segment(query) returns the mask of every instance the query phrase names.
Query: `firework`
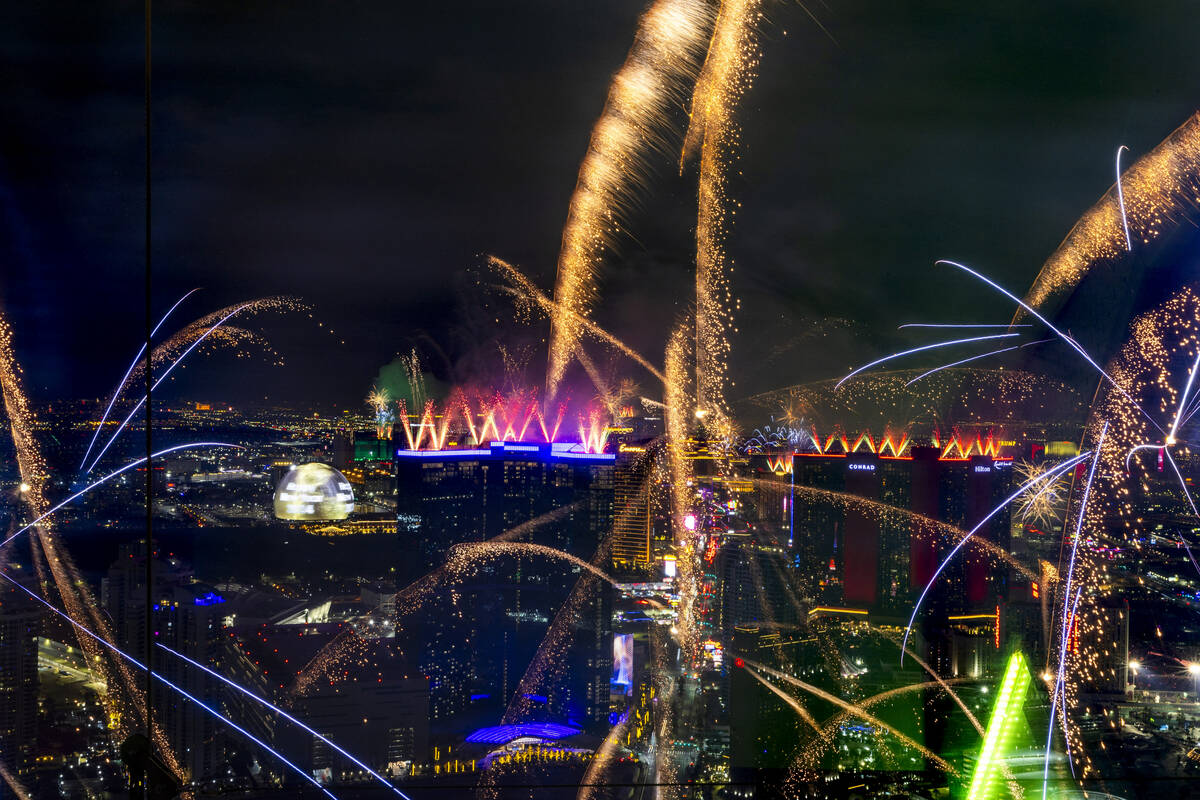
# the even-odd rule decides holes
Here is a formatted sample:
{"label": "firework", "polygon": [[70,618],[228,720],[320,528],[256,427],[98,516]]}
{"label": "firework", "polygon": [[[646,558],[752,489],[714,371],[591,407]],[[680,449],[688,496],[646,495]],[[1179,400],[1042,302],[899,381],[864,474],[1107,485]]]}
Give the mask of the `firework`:
{"label": "firework", "polygon": [[761,0],[724,0],[721,4],[706,58],[693,94],[689,127],[685,138],[681,163],[699,148],[698,207],[696,242],[696,303],[695,326],[696,390],[699,407],[713,413],[726,415],[725,397],[727,364],[733,304],[729,286],[730,263],[724,245],[736,204],[729,198],[728,175],[730,163],[735,160],[741,132],[735,118],[736,109],[752,83],[760,59],[756,31],[762,16]]}
{"label": "firework", "polygon": [[205,672],[258,703],[274,711],[286,719],[322,741],[344,756],[405,800],[412,800],[408,796],[360,760],[328,738],[284,710],[206,666],[158,642],[157,646],[172,655]]}
{"label": "firework", "polygon": [[[336,800],[338,798],[326,789],[302,768],[289,761],[269,745],[199,699],[168,680],[155,671],[153,678],[163,685],[185,698],[212,716],[220,720],[274,756],[292,771],[317,787],[327,796]],[[89,639],[102,646],[140,670],[145,671],[146,666],[99,635],[82,625],[38,595],[30,591],[1,571],[0,576],[73,626],[79,632],[86,635]]]}
{"label": "firework", "polygon": [[[186,357],[190,353],[206,339],[228,319],[246,308],[249,304],[245,304],[236,308],[218,320],[186,348],[157,379],[151,386],[151,391],[159,386],[168,376]],[[84,472],[84,474],[90,473],[138,411],[145,403],[147,398],[144,394],[138,401],[107,442]]]}
{"label": "firework", "polygon": [[650,362],[626,344],[587,318],[547,297],[525,276],[510,264],[494,256],[489,256],[488,263],[509,279],[513,284],[512,289],[518,296],[533,302],[551,319],[564,318],[576,325],[584,332],[609,345],[630,358],[661,381],[665,381],[664,375]]}
{"label": "firework", "polygon": [[490,540],[486,542],[454,544],[450,549],[446,564],[447,570],[453,574],[461,574],[475,567],[476,563],[482,560],[513,556],[534,555],[565,562],[581,569],[613,585],[618,584],[615,579],[593,564],[565,551],[543,545],[533,543]]}
{"label": "firework", "polygon": [[[593,568],[607,561],[611,557],[612,532],[620,528],[645,498],[650,489],[648,478],[626,507],[619,510],[617,519],[591,559],[589,569],[582,573],[554,618],[514,692],[502,721],[507,724],[526,717],[530,709],[529,694],[543,693],[546,686],[551,685],[564,668],[567,660],[563,657],[571,643],[571,639],[587,599],[593,596],[600,577]],[[518,526],[508,534],[502,534],[489,541],[496,542],[507,538],[525,526]],[[542,521],[550,521],[543,515]]]}
{"label": "firework", "polygon": [[766,673],[842,708],[846,712],[886,731],[911,748],[915,749],[945,772],[955,775],[959,772],[938,755],[881,720],[863,710],[861,706],[850,703],[817,687],[760,663],[743,658],[744,666],[750,668],[751,674],[758,672]]}
{"label": "firework", "polygon": [[1121,172],[1121,156],[1122,152],[1128,149],[1124,144],[1117,148],[1115,159],[1115,176],[1118,201],[1127,253],[1132,251],[1132,242],[1130,236],[1128,220],[1125,206]]}
{"label": "firework", "polygon": [[580,782],[580,790],[576,800],[589,800],[594,794],[599,782],[599,778],[610,764],[620,742],[625,736],[631,720],[633,716],[632,709],[627,709],[610,729],[602,744],[595,752],[595,756],[590,762]]}
{"label": "firework", "polygon": [[919,596],[905,631],[902,645],[901,662],[917,614],[927,594],[946,567],[961,548],[974,537],[975,533],[994,516],[1010,503],[1041,482],[1052,480],[1093,454],[1089,451],[1063,463],[1025,483],[991,511],[956,545],[938,567]]}
{"label": "firework", "polygon": [[[364,643],[351,627],[347,626],[318,652],[299,672],[288,693],[292,696],[304,696],[322,680],[337,672],[339,665],[359,657]],[[438,588],[455,580],[464,580],[472,563],[465,557],[460,557],[457,562],[458,570],[452,572],[448,563],[414,581],[397,594],[397,612],[402,616],[413,614],[433,597]],[[579,501],[555,509],[518,525],[488,540],[488,543],[504,543],[527,535],[542,526],[556,522],[579,508],[583,501]]]}
{"label": "firework", "polygon": [[1021,307],[1045,325],[1048,329],[1065,342],[1102,376],[1105,380],[1122,393],[1157,427],[1146,411],[1142,410],[1121,385],[1117,383],[1113,377],[1091,357],[1085,349],[1077,343],[1075,339],[1061,331],[1033,308],[995,282],[978,272],[957,262],[943,259],[935,263],[949,265],[970,274],[1015,302]]}
{"label": "firework", "polygon": [[766,425],[756,429],[743,445],[743,451],[747,453],[757,453],[765,451],[785,448],[795,451],[803,451],[816,449],[813,434],[810,428],[802,418],[796,425],[782,425],[774,426]]}
{"label": "firework", "polygon": [[793,697],[780,689],[761,676],[757,671],[751,669],[747,672],[764,686],[781,699],[800,716],[802,720],[812,728],[819,736],[822,732],[822,728],[808,710]]}
{"label": "firework", "polygon": [[935,349],[998,339],[1006,339],[1021,336],[1017,333],[1002,333],[944,341],[920,346],[888,355],[857,368],[853,370],[838,381],[833,388],[838,389],[844,383],[860,373],[880,364],[920,352]]}
{"label": "firework", "polygon": [[[526,668],[506,709],[502,723],[510,724],[527,717],[532,709],[530,696],[557,682],[565,669],[565,656],[573,640],[573,634],[578,625],[588,599],[594,596],[598,577],[589,569],[576,581],[570,593],[557,612],[535,654]],[[593,562],[601,563],[608,558],[608,547],[601,546],[593,558]]]}
{"label": "firework", "polygon": [[[972,725],[981,736],[984,734],[984,728],[978,719],[957,693],[951,689],[949,685],[950,681],[943,679],[927,662],[909,649],[906,654],[915,661],[942,689],[959,707]],[[891,632],[883,633],[876,629],[872,630],[900,648],[902,642]]]}
{"label": "firework", "polygon": [[[33,434],[38,422],[20,382],[20,369],[13,354],[11,329],[4,315],[0,312],[0,391],[8,418],[21,479],[29,488],[21,495],[34,518],[44,515],[49,505],[44,491],[48,474],[40,448]],[[67,554],[59,549],[57,537],[45,526],[34,528],[41,555],[71,618],[75,620],[88,619],[108,642],[114,641],[111,625],[101,613],[87,585]],[[145,704],[124,662],[114,659],[90,637],[79,636],[79,643],[90,667],[99,671],[110,691],[103,697],[110,719],[116,720],[117,733],[122,735],[131,717],[146,720]],[[154,725],[152,736],[167,760],[168,767],[180,778],[183,772],[159,727]],[[38,553],[35,547],[35,564],[41,565]]]}
{"label": "firework", "polygon": [[[152,371],[157,372],[177,359],[185,350],[223,318],[239,308],[238,317],[243,320],[265,313],[305,312],[310,310],[310,306],[298,298],[285,295],[275,295],[242,302],[219,309],[191,322],[154,347],[150,367]],[[279,363],[283,362],[266,339],[254,332],[227,322],[214,329],[199,349],[203,351],[219,347],[236,351],[239,357],[244,357],[246,348],[253,346],[259,347]],[[132,374],[130,385],[137,385],[144,374],[147,364],[144,356]]]}
{"label": "firework", "polygon": [[[1098,444],[1086,481],[1079,481],[1067,501],[1078,504],[1076,525],[1064,532],[1059,565],[1042,564],[1050,579],[1041,582],[1056,592],[1044,594],[1043,622],[1056,638],[1043,677],[1055,713],[1052,725],[1060,728],[1072,774],[1080,767],[1084,778],[1096,773],[1076,716],[1086,684],[1114,678],[1113,667],[1103,660],[1110,645],[1104,640],[1112,611],[1106,611],[1105,599],[1120,591],[1120,579],[1110,571],[1110,555],[1117,548],[1145,549],[1142,513],[1134,506],[1129,478],[1137,478],[1141,465],[1131,457],[1140,450],[1153,449],[1182,489],[1182,500],[1191,510],[1193,501],[1171,451],[1185,447],[1174,440],[1183,439],[1200,343],[1200,296],[1185,288],[1165,303],[1132,322],[1130,337],[1107,367],[1115,382],[1100,386],[1085,435]],[[1188,542],[1181,537],[1178,543],[1197,567]],[[1054,740],[1052,729],[1046,737],[1051,746]],[[1160,425],[1147,411],[1166,422]]]}
{"label": "firework", "polygon": [[993,329],[998,328],[1002,329],[1023,328],[1034,327],[1030,324],[990,323],[906,323],[898,326],[898,329],[916,328],[955,329]]}
{"label": "firework", "polygon": [[1021,349],[1052,341],[1052,339],[1043,339],[1036,341],[995,350],[936,367],[927,371],[908,381],[905,385],[908,386],[931,375],[944,370],[957,367],[968,363],[1019,349]]}
{"label": "firework", "polygon": [[[657,709],[657,724],[654,731],[658,747],[654,753],[654,782],[656,786],[655,798],[671,798],[679,795],[677,751],[675,747],[674,727],[676,720],[676,710],[673,703],[661,703]],[[676,684],[674,675],[667,669],[669,640],[661,628],[654,628],[649,638],[654,666],[655,689],[659,697],[674,697]]]}
{"label": "firework", "polygon": [[664,392],[666,448],[670,486],[670,504],[674,539],[679,544],[676,581],[679,597],[679,606],[676,626],[681,649],[690,657],[697,640],[695,633],[695,605],[698,592],[700,551],[697,531],[688,529],[684,523],[692,498],[692,462],[687,457],[687,441],[696,415],[690,390],[688,366],[692,340],[686,319],[673,333],[668,343],[665,358],[665,372],[667,379]]}
{"label": "firework", "polygon": [[1116,184],[1091,208],[1083,215],[1043,266],[1025,298],[1026,307],[1041,308],[1054,299],[1062,297],[1079,283],[1096,262],[1116,260],[1127,253],[1134,242],[1145,244],[1162,235],[1168,227],[1193,218],[1200,191],[1200,115],[1196,113],[1153,150],[1126,169]]}
{"label": "firework", "polygon": [[404,365],[410,389],[410,398],[415,409],[424,406],[427,400],[425,379],[418,352],[414,347],[408,356],[402,356],[401,360]]}
{"label": "firework", "polygon": [[[1077,595],[1073,604],[1069,604],[1073,580],[1075,576],[1075,564],[1089,499],[1108,428],[1108,423],[1103,423],[1096,448],[1096,453],[1092,458],[1079,510],[1078,521],[1072,543],[1071,552],[1063,595],[1063,618],[1057,680],[1055,691],[1051,695],[1051,705],[1045,757],[1042,796],[1046,796],[1046,783],[1048,776],[1050,751],[1054,728],[1055,709],[1062,696],[1066,670],[1066,652],[1076,608],[1081,594]],[[1065,698],[1061,707],[1064,718],[1066,714]]]}
{"label": "firework", "polygon": [[[156,388],[194,349],[218,345],[238,351],[240,358],[248,345],[256,345],[268,353],[275,354],[268,341],[255,332],[225,323],[237,313],[244,317],[268,311],[296,311],[308,309],[307,305],[295,298],[288,296],[270,296],[227,307],[196,320],[154,348],[148,367],[146,358],[137,359],[144,353],[144,346],[135,359],[135,366],[130,369],[120,383],[88,447],[90,453],[100,430],[124,386],[136,384],[147,368],[153,370],[166,365],[166,370],[150,388]],[[103,453],[117,438],[145,401],[144,396],[119,426],[100,453],[85,470],[81,467],[84,475],[94,469]],[[159,321],[159,327],[167,319],[166,315]]]}
{"label": "firework", "polygon": [[[527,717],[532,709],[531,695],[535,694],[538,688],[555,684],[566,668],[566,653],[572,642],[572,633],[577,626],[588,599],[594,595],[598,578],[593,570],[586,570],[576,582],[567,598],[557,612],[535,654],[518,684],[502,719],[502,724],[512,724]],[[609,557],[609,544],[607,539],[597,551],[592,560],[593,564],[602,563]]]}
{"label": "firework", "polygon": [[382,439],[391,439],[393,426],[396,416],[390,407],[390,397],[386,388],[372,387],[366,398],[367,405],[373,410],[375,417],[377,438]]}
{"label": "firework", "polygon": [[[18,530],[0,543],[0,548],[8,544],[22,534],[40,523],[56,512],[80,497],[112,479],[126,472],[139,466],[147,461],[147,457],[142,457],[89,484],[83,488],[44,512],[38,517]],[[176,451],[206,447],[221,447],[241,449],[239,445],[217,442],[198,442],[170,447],[152,454],[149,458],[157,458]]]}
{"label": "firework", "polygon": [[340,665],[361,655],[365,644],[351,626],[346,626],[310,660],[299,672],[289,690],[289,695],[293,697],[304,697],[321,681],[327,679],[333,684],[332,675],[340,672]]}
{"label": "firework", "polygon": [[21,479],[30,488],[21,495],[36,517],[46,507],[45,488],[48,472],[33,433],[36,423],[36,419],[21,385],[20,368],[15,359],[12,344],[12,331],[5,317],[0,314],[0,388],[8,420]]}
{"label": "firework", "polygon": [[913,536],[940,538],[956,543],[951,555],[968,544],[985,554],[1002,561],[1031,580],[1039,578],[1029,567],[1022,563],[1006,550],[993,542],[973,535],[990,517],[985,518],[973,531],[967,531],[902,507],[895,506],[851,493],[799,485],[768,479],[750,479],[756,485],[786,487],[800,497],[864,513],[880,521],[899,526],[909,527]]}
{"label": "firework", "polygon": [[[821,754],[833,744],[843,725],[855,714],[847,709],[830,718],[822,725],[816,727],[816,737],[805,745],[804,749],[799,755],[789,777],[789,782],[801,780],[805,774],[814,769]],[[942,680],[939,676],[938,680],[907,685],[890,689],[868,697],[856,704],[857,708],[863,711],[904,694],[932,689],[940,689],[950,694],[954,694],[949,687],[949,683],[963,683],[962,679]],[[780,697],[794,702],[793,698],[763,679],[752,671],[751,674]]]}
{"label": "firework", "polygon": [[[1096,466],[1075,488],[1079,519],[1071,531],[1065,531],[1057,571],[1064,576],[1046,615],[1057,637],[1053,662],[1049,659],[1044,676],[1073,774],[1078,766],[1085,778],[1096,772],[1075,714],[1081,709],[1081,696],[1089,683],[1112,678],[1112,667],[1105,664],[1105,627],[1111,624],[1105,601],[1120,590],[1120,578],[1112,574],[1109,561],[1100,548],[1130,548],[1137,551],[1146,549],[1143,516],[1132,500],[1135,488],[1148,489],[1141,465],[1131,456],[1142,449],[1154,449],[1182,488],[1182,500],[1192,509],[1192,497],[1179,473],[1172,449],[1188,450],[1175,439],[1183,439],[1200,339],[1200,298],[1188,287],[1132,323],[1129,338],[1108,367],[1117,384],[1101,386],[1085,435],[1099,442]],[[1180,536],[1178,542],[1196,568],[1189,543]],[[1160,425],[1145,410],[1168,422]]]}
{"label": "firework", "polygon": [[623,66],[613,78],[604,110],[591,135],[588,151],[582,162],[562,238],[554,299],[562,310],[553,318],[547,379],[548,394],[553,397],[570,358],[574,353],[583,332],[574,319],[587,316],[594,300],[596,269],[620,228],[622,220],[647,169],[646,157],[654,147],[663,147],[669,125],[667,113],[678,100],[681,87],[694,79],[710,21],[709,5],[701,0],[655,0],[641,19],[636,39]]}
{"label": "firework", "polygon": [[[126,386],[130,376],[138,365],[146,349],[147,344],[143,343],[135,355],[122,379],[117,385],[100,420],[96,425],[96,429],[81,460],[79,469],[82,470],[98,437],[100,430],[104,425],[116,401]],[[199,290],[198,288],[185,293],[163,316],[151,331],[150,335],[151,339],[180,304],[181,304],[192,294]]]}
{"label": "firework", "polygon": [[[1017,501],[1017,508],[1022,520],[1049,527],[1061,517],[1066,500],[1065,491],[1070,479],[1070,473],[1061,473],[1052,480],[1046,480],[1038,491],[1025,493]],[[1045,462],[1016,462],[1013,469],[1022,484],[1028,483],[1035,484],[1037,479],[1043,476],[1053,468],[1054,464]]]}
{"label": "firework", "polygon": [[1022,370],[960,367],[942,370],[909,387],[905,384],[926,370],[915,369],[865,373],[835,389],[837,379],[817,381],[775,389],[740,401],[747,407],[765,409],[793,427],[802,422],[827,428],[854,423],[860,427],[876,427],[882,418],[892,427],[914,431],[926,430],[1022,428],[1034,421],[1048,418],[1083,419],[1087,410],[1078,391],[1058,379]]}
{"label": "firework", "polygon": [[12,792],[14,797],[18,800],[32,800],[30,795],[18,778],[0,761],[0,780],[4,781]]}
{"label": "firework", "polygon": [[390,398],[386,389],[380,389],[374,386],[366,398],[367,404],[378,413],[387,408],[390,402]]}
{"label": "firework", "polygon": [[1188,403],[1195,377],[1200,368],[1200,352],[1198,352],[1197,357],[1189,373],[1183,393],[1178,402],[1177,409],[1172,421],[1171,427],[1166,436],[1164,444],[1168,446],[1174,446],[1177,432]]}

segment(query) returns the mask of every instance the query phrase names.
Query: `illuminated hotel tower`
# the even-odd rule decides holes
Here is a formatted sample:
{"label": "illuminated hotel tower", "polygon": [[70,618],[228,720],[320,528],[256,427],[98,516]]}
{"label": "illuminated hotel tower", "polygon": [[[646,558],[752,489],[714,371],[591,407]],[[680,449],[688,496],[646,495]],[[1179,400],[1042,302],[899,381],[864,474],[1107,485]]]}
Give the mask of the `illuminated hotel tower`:
{"label": "illuminated hotel tower", "polygon": [[613,482],[614,531],[611,557],[615,568],[644,569],[650,567],[652,560],[651,544],[652,538],[651,487],[646,484],[650,477],[651,459],[645,447],[636,445],[622,445],[615,464]]}
{"label": "illuminated hotel tower", "polygon": [[[862,497],[867,503],[834,503],[800,490],[796,493],[793,538],[805,573],[813,578],[808,592],[815,601],[893,613],[910,606],[912,598],[923,589],[953,544],[914,525],[906,510],[968,531],[1002,500],[1010,484],[1010,460],[976,452],[968,456],[937,447],[905,447],[899,456],[875,453],[865,448],[857,452],[795,453],[792,459],[794,485]],[[942,611],[952,613],[992,607],[1006,592],[1006,574],[969,548],[939,578]],[[1006,510],[998,514],[975,535],[1006,546],[1010,518]],[[884,505],[901,510],[889,514]]]}

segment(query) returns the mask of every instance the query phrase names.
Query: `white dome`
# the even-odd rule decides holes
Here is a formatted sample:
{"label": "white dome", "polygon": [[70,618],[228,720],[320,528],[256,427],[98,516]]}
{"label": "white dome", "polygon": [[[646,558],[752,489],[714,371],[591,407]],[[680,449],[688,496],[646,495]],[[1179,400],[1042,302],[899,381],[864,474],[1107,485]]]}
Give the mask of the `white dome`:
{"label": "white dome", "polygon": [[354,509],[354,498],[351,485],[339,471],[330,466],[320,463],[309,463],[291,467],[279,482],[274,495],[274,516],[282,520],[305,521],[345,520]]}

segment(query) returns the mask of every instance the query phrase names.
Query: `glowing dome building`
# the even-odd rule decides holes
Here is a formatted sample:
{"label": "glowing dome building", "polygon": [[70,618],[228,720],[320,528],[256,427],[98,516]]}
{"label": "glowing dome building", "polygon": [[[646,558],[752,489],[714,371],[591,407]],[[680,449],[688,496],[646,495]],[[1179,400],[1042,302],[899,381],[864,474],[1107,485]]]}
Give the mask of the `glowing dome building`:
{"label": "glowing dome building", "polygon": [[279,482],[274,497],[274,514],[277,519],[295,521],[326,521],[346,519],[354,509],[354,498],[351,485],[339,471],[330,466],[320,463],[308,463],[302,465],[292,466]]}

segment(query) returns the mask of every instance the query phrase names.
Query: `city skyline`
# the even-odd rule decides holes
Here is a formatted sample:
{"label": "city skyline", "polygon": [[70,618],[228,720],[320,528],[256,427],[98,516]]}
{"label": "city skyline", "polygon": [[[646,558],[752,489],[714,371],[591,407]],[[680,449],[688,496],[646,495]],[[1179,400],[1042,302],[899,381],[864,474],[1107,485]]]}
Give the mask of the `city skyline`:
{"label": "city skyline", "polygon": [[619,8],[178,7],[92,7],[67,20],[54,7],[13,10],[18,87],[3,97],[20,112],[0,140],[0,243],[11,255],[0,284],[0,794],[31,800],[431,797],[722,800],[737,798],[1184,799],[1200,790],[1200,509],[1200,420],[1200,109],[1191,98],[1190,8],[784,6],[763,0],[645,0]]}

